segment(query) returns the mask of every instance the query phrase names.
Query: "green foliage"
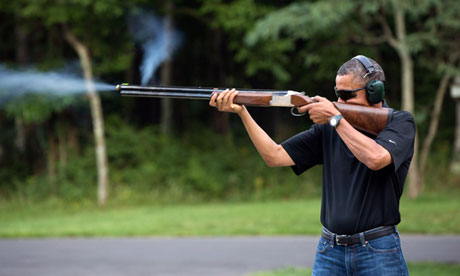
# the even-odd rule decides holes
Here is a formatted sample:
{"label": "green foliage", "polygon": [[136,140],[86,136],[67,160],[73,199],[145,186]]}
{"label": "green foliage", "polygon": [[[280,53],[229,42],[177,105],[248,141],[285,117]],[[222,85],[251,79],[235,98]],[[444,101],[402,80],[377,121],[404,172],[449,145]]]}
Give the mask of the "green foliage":
{"label": "green foliage", "polygon": [[265,39],[271,39],[276,40],[285,35],[293,39],[308,39],[320,32],[331,30],[340,26],[344,20],[348,18],[355,7],[352,1],[347,1],[332,0],[328,1],[306,2],[294,2],[286,7],[273,12],[257,22],[254,29],[246,36],[246,44],[253,45],[259,41]]}
{"label": "green foliage", "polygon": [[[248,139],[240,145],[216,134],[203,127],[197,127],[196,131],[189,133],[181,140],[177,138],[162,136],[155,127],[137,129],[114,116],[107,118],[106,124],[109,165],[109,178],[111,182],[110,193],[112,200],[124,202],[151,201],[169,202],[182,201],[197,201],[258,199],[277,198],[298,198],[304,196],[319,194],[319,188],[321,181],[320,168],[315,169],[301,177],[295,176],[289,168],[269,169],[254,149],[250,147]],[[39,200],[54,197],[77,202],[95,198],[96,180],[94,149],[88,145],[80,155],[73,156],[64,164],[59,165],[55,182],[50,182],[45,172],[40,175],[30,177],[25,180],[16,180],[12,189],[9,193],[12,198],[17,197],[27,200]]]}
{"label": "green foliage", "polygon": [[60,165],[56,179],[53,184],[46,174],[31,176],[23,180],[16,180],[14,183],[14,193],[10,193],[10,198],[28,202],[34,202],[47,200],[55,198],[67,201],[78,202],[84,202],[90,199],[96,198],[96,189],[95,185],[97,177],[95,169],[95,158],[93,153],[89,150],[79,158],[72,158],[72,161],[66,166]]}
{"label": "green foliage", "polygon": [[451,189],[459,188],[460,176],[454,176],[450,171],[451,160],[454,158],[451,146],[451,141],[448,140],[447,137],[452,137],[452,133],[445,133],[446,129],[444,130],[440,130],[438,134],[439,138],[437,143],[433,145],[433,150],[427,165],[426,182],[426,188],[428,192],[433,191],[447,191]]}
{"label": "green foliage", "polygon": [[290,58],[283,53],[291,51],[294,49],[294,45],[293,41],[286,39],[282,40],[272,40],[263,47],[241,48],[236,56],[236,60],[240,62],[247,61],[246,74],[251,77],[257,74],[262,74],[266,73],[273,74],[274,77],[282,83],[291,80],[291,75],[287,68],[291,62]]}
{"label": "green foliage", "polygon": [[[173,82],[178,85],[203,84],[203,80],[216,79],[224,85],[249,85],[260,88],[286,88],[305,91],[310,95],[331,96],[336,70],[344,61],[359,53],[377,57],[386,70],[391,97],[399,98],[399,62],[396,52],[385,44],[381,21],[386,21],[389,27],[394,29],[394,9],[399,7],[405,12],[408,35],[406,41],[415,62],[416,82],[416,115],[420,133],[425,133],[433,95],[442,74],[454,75],[459,73],[458,62],[450,60],[458,52],[460,24],[458,1],[448,0],[397,1],[393,0],[347,1],[330,0],[318,1],[266,1],[244,0],[230,1],[220,0],[175,1],[174,23],[190,33],[185,33],[186,45],[173,63]],[[199,200],[255,198],[281,198],[319,193],[320,167],[298,179],[288,168],[268,169],[251,146],[249,140],[237,141],[231,134],[227,137],[217,136],[206,127],[171,137],[161,137],[155,127],[142,128],[130,126],[133,121],[145,120],[145,124],[157,124],[159,114],[151,111],[155,104],[146,103],[144,112],[138,112],[139,101],[129,108],[119,99],[102,99],[106,117],[123,112],[125,122],[113,117],[108,120],[108,142],[110,178],[114,183],[110,191],[115,200],[132,201],[165,197],[165,202],[187,198]],[[129,1],[115,0],[92,1],[88,0],[36,1],[17,0],[13,1],[0,1],[0,14],[4,20],[0,26],[2,60],[14,64],[19,46],[15,26],[24,27],[27,32],[26,48],[29,48],[29,61],[44,69],[59,68],[77,56],[62,37],[62,28],[68,28],[90,48],[95,75],[106,80],[135,81],[140,57],[125,25],[125,16],[133,9],[162,9],[163,4],[144,0]],[[78,201],[82,198],[94,198],[96,175],[90,123],[76,110],[82,152],[68,159],[68,163],[59,165],[55,189],[46,175],[46,165],[40,167],[29,160],[46,158],[48,147],[45,133],[49,125],[54,132],[63,132],[54,122],[56,117],[66,120],[60,112],[79,103],[77,98],[48,98],[32,95],[26,98],[14,100],[2,107],[1,120],[2,127],[1,146],[4,150],[0,178],[13,192],[28,198],[46,198],[54,196]],[[457,180],[448,173],[453,127],[452,121],[454,108],[451,102],[443,111],[439,134],[440,140],[428,168],[428,186],[455,186]],[[21,120],[30,131],[27,139],[35,140],[36,151],[23,153],[16,149],[15,119]],[[202,107],[189,122],[206,121],[208,115]],[[217,70],[225,77],[216,78]]]}
{"label": "green foliage", "polygon": [[121,72],[125,70],[130,66],[133,53],[132,51],[133,45],[129,38],[129,34],[125,24],[125,18],[128,12],[135,6],[146,2],[142,0],[134,1],[108,0],[96,1],[86,1],[74,0],[58,1],[46,0],[28,1],[20,0],[15,4],[11,4],[11,11],[20,18],[26,19],[25,24],[36,24],[37,21],[44,24],[46,28],[52,30],[57,27],[61,32],[63,28],[68,28],[88,46],[93,56],[96,74],[105,74]]}
{"label": "green foliage", "polygon": [[[253,0],[239,0],[226,3],[226,1],[218,0],[207,0],[202,3],[200,10],[201,14],[206,15],[214,15],[214,19],[210,23],[212,27],[221,27],[226,31],[236,34],[242,34],[250,29],[253,24],[248,20],[241,20],[242,18],[251,19],[258,17],[270,10],[269,6],[257,3]],[[237,46],[234,42],[233,46]]]}
{"label": "green foliage", "polygon": [[111,166],[111,177],[115,190],[124,191],[131,190],[133,194],[143,193],[155,195],[159,192],[167,193],[176,193],[177,199],[185,198],[189,195],[206,200],[239,197],[246,198],[255,196],[266,197],[294,196],[291,192],[295,189],[308,193],[306,187],[313,187],[319,185],[319,177],[301,183],[306,179],[298,180],[293,179],[291,169],[269,169],[253,149],[247,149],[248,145],[238,146],[230,140],[214,134],[207,129],[199,128],[194,132],[189,134],[181,141],[173,137],[161,136],[155,128],[149,127],[139,131],[113,117],[107,122],[107,139],[109,159]]}
{"label": "green foliage", "polygon": [[235,53],[235,61],[244,66],[246,75],[252,77],[258,74],[269,74],[273,76],[282,83],[291,80],[290,74],[286,68],[290,62],[290,58],[283,53],[294,49],[293,40],[287,39],[272,40],[264,45],[252,45],[248,47],[244,42],[244,37],[254,27],[254,23],[275,8],[267,4],[262,4],[252,0],[240,0],[227,3],[221,0],[215,0],[213,1],[204,1],[200,11],[205,16],[211,15],[215,18],[211,21],[212,28],[221,28],[229,35],[228,48]]}
{"label": "green foliage", "polygon": [[58,113],[71,105],[75,105],[82,99],[77,96],[58,96],[34,94],[30,94],[17,97],[7,103],[4,108],[5,114],[9,117],[23,120],[25,124],[36,123],[44,123],[53,113],[57,112]]}
{"label": "green foliage", "polygon": [[[108,158],[109,156],[110,201],[132,203],[141,202],[168,202],[230,200],[296,199],[320,194],[321,176],[321,165],[311,169],[298,178],[289,168],[268,168],[245,136],[238,139],[218,135],[203,127],[195,126],[193,131],[184,134],[180,139],[178,134],[170,137],[160,135],[156,127],[137,128],[120,120],[118,116],[109,116],[106,121]],[[24,179],[20,177],[10,179],[12,188],[4,187],[4,196],[11,199],[18,198],[27,201],[39,201],[54,198],[76,202],[93,201],[96,197],[96,167],[93,147],[89,144],[79,154],[70,155],[66,164],[58,164],[56,179],[51,183],[46,171],[38,175],[28,177]],[[429,163],[427,169],[427,188],[431,191],[456,188],[454,177],[448,173],[450,148],[446,143],[437,149],[437,155]],[[0,177],[7,171],[0,170]]]}
{"label": "green foliage", "polygon": [[[296,2],[279,9],[271,11],[257,21],[254,27],[245,36],[244,43],[250,49],[254,50],[247,55],[254,55],[249,59],[247,70],[248,74],[253,75],[265,70],[271,70],[277,79],[283,82],[290,81],[294,76],[298,79],[308,79],[308,83],[323,82],[335,75],[335,71],[342,62],[349,58],[350,54],[345,51],[343,46],[349,42],[343,38],[346,30],[344,22],[346,21],[348,26],[348,20],[353,10],[357,6],[351,1],[334,1]],[[326,49],[320,45],[319,41],[327,41],[328,47]],[[243,50],[238,57],[245,53]],[[333,58],[329,62],[329,56]]]}

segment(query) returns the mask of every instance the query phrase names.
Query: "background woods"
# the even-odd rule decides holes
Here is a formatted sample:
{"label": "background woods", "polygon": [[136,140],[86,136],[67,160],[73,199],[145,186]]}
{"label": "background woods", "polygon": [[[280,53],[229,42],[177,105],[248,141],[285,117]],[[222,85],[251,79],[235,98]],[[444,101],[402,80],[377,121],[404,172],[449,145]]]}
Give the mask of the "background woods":
{"label": "background woods", "polygon": [[[460,175],[450,171],[452,160],[459,160],[454,151],[456,103],[449,93],[460,70],[460,12],[457,1],[395,1],[391,0],[359,1],[257,1],[253,0],[137,1],[103,0],[95,1],[1,0],[0,5],[0,77],[0,198],[10,200],[41,200],[53,198],[75,201],[98,199],[100,205],[109,200],[118,201],[147,200],[166,201],[297,197],[319,193],[320,169],[316,168],[303,177],[294,177],[288,168],[268,169],[253,149],[236,117],[217,112],[201,101],[162,100],[118,97],[114,91],[102,92],[92,85],[96,79],[113,85],[124,82],[140,84],[142,75],[140,68],[146,52],[129,26],[130,17],[153,11],[164,24],[160,27],[166,31],[176,29],[180,34],[180,41],[175,52],[161,62],[148,83],[165,85],[291,89],[335,99],[332,92],[336,70],[342,63],[357,54],[367,55],[378,61],[385,69],[387,80],[387,99],[391,107],[412,111],[417,121],[417,154],[412,166],[408,184],[410,196],[417,197],[425,186],[431,189],[458,188]],[[32,93],[18,92],[2,85],[8,78],[3,72],[11,69],[24,71],[33,67],[43,71],[77,72],[88,84],[81,94]],[[304,118],[292,118],[287,109],[252,109],[255,118],[278,142],[308,127],[312,123]]]}

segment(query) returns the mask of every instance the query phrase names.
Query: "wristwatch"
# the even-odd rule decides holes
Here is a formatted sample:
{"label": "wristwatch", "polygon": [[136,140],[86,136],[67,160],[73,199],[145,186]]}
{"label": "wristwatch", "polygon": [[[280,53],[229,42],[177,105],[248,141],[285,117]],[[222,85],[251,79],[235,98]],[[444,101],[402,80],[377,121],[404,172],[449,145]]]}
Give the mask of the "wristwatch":
{"label": "wristwatch", "polygon": [[343,117],[342,115],[336,115],[332,117],[331,118],[329,122],[329,123],[334,129],[339,125],[340,121]]}

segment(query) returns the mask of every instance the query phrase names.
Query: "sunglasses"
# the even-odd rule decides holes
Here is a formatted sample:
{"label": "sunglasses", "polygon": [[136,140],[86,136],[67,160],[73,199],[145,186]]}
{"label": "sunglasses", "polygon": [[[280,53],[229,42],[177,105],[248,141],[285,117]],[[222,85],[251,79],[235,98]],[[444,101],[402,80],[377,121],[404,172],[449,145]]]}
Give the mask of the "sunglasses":
{"label": "sunglasses", "polygon": [[336,96],[340,98],[345,101],[353,98],[356,97],[356,93],[355,92],[360,90],[365,89],[365,87],[354,89],[347,90],[349,89],[338,90],[336,86],[334,86],[334,89]]}

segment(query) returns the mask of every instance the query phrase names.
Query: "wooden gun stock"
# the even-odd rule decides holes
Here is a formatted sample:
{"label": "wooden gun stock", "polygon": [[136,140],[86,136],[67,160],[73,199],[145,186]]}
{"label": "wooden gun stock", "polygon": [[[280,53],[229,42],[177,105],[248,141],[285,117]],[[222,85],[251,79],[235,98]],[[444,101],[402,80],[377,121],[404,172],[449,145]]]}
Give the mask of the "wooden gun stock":
{"label": "wooden gun stock", "polygon": [[348,104],[333,102],[334,105],[351,125],[356,128],[374,135],[378,135],[392,119],[393,109],[389,108],[379,108]]}
{"label": "wooden gun stock", "polygon": [[[333,103],[335,107],[352,126],[358,129],[374,135],[378,135],[392,119],[392,115],[393,109],[389,108],[380,108],[334,102]],[[272,103],[272,95],[265,95],[258,93],[243,93],[238,94],[233,101],[237,104],[252,106],[278,106]],[[309,97],[301,94],[293,94],[290,98],[291,107],[298,107],[316,102]]]}

